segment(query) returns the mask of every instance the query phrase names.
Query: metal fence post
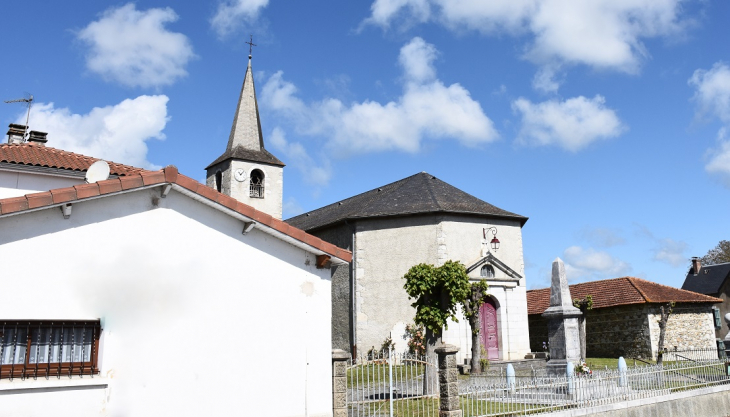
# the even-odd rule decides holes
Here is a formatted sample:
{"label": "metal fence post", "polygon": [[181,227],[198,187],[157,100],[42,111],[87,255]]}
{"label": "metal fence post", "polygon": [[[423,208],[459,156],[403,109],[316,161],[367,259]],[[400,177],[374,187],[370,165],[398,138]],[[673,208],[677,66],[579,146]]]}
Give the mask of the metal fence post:
{"label": "metal fence post", "polygon": [[388,352],[389,374],[389,398],[388,396],[389,404],[389,409],[390,413],[389,416],[392,417],[394,416],[393,409],[393,356],[392,347],[388,345]]}
{"label": "metal fence post", "polygon": [[350,358],[350,355],[346,352],[340,349],[332,349],[332,384],[333,406],[333,417],[347,417],[347,362]]}
{"label": "metal fence post", "polygon": [[460,406],[460,399],[458,393],[458,382],[457,378],[458,374],[455,355],[459,351],[458,347],[451,345],[443,345],[436,348],[435,351],[438,356],[440,405],[439,417],[462,417],[462,412]]}

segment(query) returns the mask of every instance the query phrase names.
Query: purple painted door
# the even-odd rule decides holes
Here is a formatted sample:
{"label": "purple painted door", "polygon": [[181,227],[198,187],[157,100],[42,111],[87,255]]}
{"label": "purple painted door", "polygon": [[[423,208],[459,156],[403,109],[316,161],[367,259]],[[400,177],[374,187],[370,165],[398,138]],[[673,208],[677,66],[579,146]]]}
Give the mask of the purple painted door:
{"label": "purple painted door", "polygon": [[499,359],[498,329],[496,307],[493,300],[489,299],[480,308],[480,315],[481,327],[480,332],[481,342],[488,355],[488,359],[493,360]]}

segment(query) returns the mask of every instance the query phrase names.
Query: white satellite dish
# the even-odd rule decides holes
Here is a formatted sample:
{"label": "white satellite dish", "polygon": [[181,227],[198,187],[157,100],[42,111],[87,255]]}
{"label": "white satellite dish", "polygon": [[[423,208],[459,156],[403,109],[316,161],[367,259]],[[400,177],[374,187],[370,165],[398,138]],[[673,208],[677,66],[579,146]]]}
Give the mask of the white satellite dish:
{"label": "white satellite dish", "polygon": [[100,160],[93,163],[87,170],[85,178],[87,183],[93,183],[105,180],[109,178],[110,173],[110,169],[109,165],[106,161]]}

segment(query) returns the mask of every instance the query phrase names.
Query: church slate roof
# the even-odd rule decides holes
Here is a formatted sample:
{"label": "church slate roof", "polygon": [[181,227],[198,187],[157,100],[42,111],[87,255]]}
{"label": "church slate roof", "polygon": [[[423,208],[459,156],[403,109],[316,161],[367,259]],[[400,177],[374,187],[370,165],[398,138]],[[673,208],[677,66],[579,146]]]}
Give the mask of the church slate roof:
{"label": "church slate roof", "polygon": [[78,202],[124,193],[130,190],[169,186],[194,195],[196,199],[206,199],[220,209],[230,210],[255,222],[257,228],[268,228],[268,232],[273,235],[309,247],[345,262],[351,262],[352,258],[351,252],[336,246],[254,208],[179,173],[176,167],[172,165],[158,171],[144,171],[134,174],[92,183],[83,184],[15,197],[0,199],[0,217],[19,215],[37,210],[71,205]]}
{"label": "church slate roof", "polygon": [[[100,159],[41,145],[25,143],[23,144],[0,144],[0,162],[4,163],[25,165],[30,166],[45,167],[80,172],[86,171],[92,164]],[[144,169],[108,161],[111,175],[123,176],[135,174],[145,171]]]}
{"label": "church slate roof", "polygon": [[237,159],[263,163],[282,167],[286,165],[263,147],[259,150],[246,149],[245,147],[237,146],[232,149],[227,150],[213,162],[206,167],[207,169],[219,163],[229,159]]}
{"label": "church slate roof", "polygon": [[[623,277],[582,283],[569,286],[571,297],[581,299],[590,294],[593,299],[593,309],[635,304],[676,302],[681,303],[719,303],[723,301],[717,298],[660,284],[634,277]],[[541,314],[550,306],[550,288],[527,290],[528,315]]]}
{"label": "church slate roof", "polygon": [[346,220],[434,213],[452,213],[511,219],[518,221],[523,225],[529,218],[496,207],[465,192],[425,172],[422,172],[403,179],[312,211],[286,220],[290,224],[306,231],[310,231],[342,222]]}
{"label": "church slate roof", "polygon": [[697,292],[702,294],[713,295],[719,294],[723,284],[730,275],[730,263],[723,263],[721,264],[701,266],[696,276],[692,267],[690,269],[683,284],[682,289]]}

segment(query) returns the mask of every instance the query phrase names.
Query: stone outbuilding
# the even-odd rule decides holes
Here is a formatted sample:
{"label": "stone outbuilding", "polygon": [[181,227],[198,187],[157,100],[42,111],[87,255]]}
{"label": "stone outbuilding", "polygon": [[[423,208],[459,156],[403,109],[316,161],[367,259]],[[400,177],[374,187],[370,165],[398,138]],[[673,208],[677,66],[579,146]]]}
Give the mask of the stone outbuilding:
{"label": "stone outbuilding", "polygon": [[[571,299],[582,299],[591,294],[594,306],[586,314],[586,349],[588,357],[626,357],[653,358],[656,354],[659,335],[659,308],[674,301],[673,311],[668,320],[664,348],[672,350],[716,349],[713,307],[720,299],[697,293],[667,286],[634,277],[623,277],[570,285]],[[542,351],[543,342],[547,342],[547,322],[541,315],[550,305],[550,288],[527,291],[530,337],[530,346],[533,351]]]}
{"label": "stone outbuilding", "polygon": [[730,263],[725,263],[703,266],[698,258],[693,258],[691,266],[686,276],[682,289],[720,298],[723,301],[715,307],[716,333],[716,337],[723,340],[730,330],[727,323],[721,318],[730,312]]}
{"label": "stone outbuilding", "polygon": [[[498,208],[455,187],[425,172],[411,176],[287,220],[289,224],[341,247],[351,249],[354,258],[350,265],[337,267],[333,275],[333,347],[356,353],[364,353],[372,347],[379,348],[387,337],[392,337],[399,351],[407,350],[404,335],[406,325],[413,322],[415,311],[403,287],[403,276],[412,266],[422,263],[441,265],[448,260],[460,261],[465,265],[471,280],[487,279],[491,299],[482,306],[482,343],[491,359],[522,359],[529,350],[526,294],[522,240],[522,227],[528,219],[523,216]],[[442,341],[461,347],[457,359],[463,361],[471,348],[471,331],[466,320],[460,318],[459,323],[450,323]],[[496,250],[489,244],[496,237],[502,245]]]}

